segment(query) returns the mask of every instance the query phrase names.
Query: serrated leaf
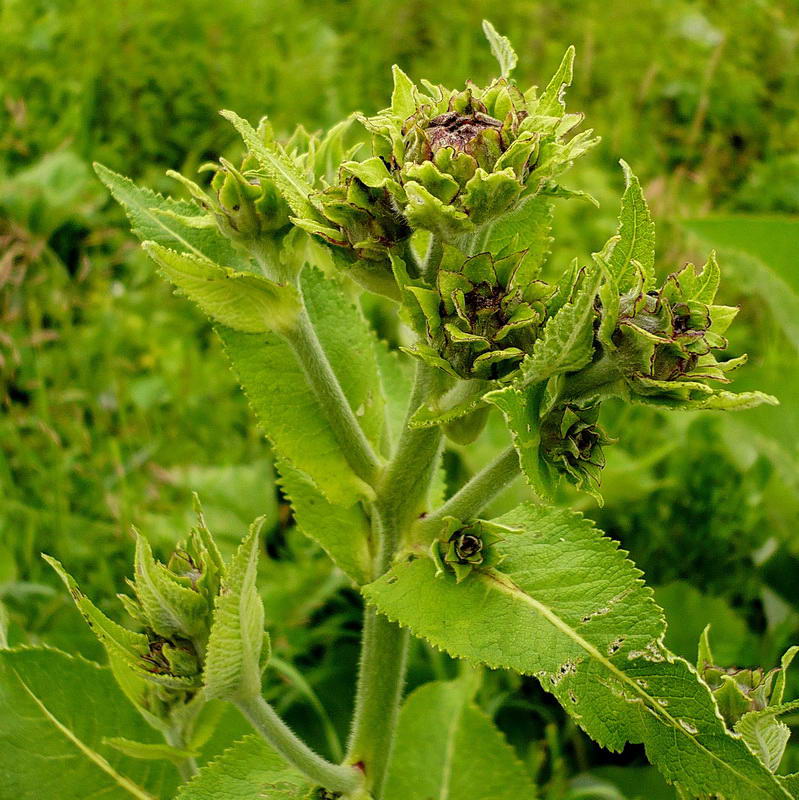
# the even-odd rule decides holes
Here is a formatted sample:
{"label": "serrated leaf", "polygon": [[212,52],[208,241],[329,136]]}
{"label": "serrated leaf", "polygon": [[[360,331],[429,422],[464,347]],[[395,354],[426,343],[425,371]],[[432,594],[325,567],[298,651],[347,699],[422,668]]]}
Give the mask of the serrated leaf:
{"label": "serrated leaf", "polygon": [[[288,344],[275,334],[247,335],[220,326],[217,331],[253,409],[279,457],[307,476],[332,503],[348,508],[358,500],[372,496],[372,489],[353,473],[297,358]],[[362,316],[343,294],[340,287],[315,270],[305,269],[302,274],[302,285],[309,313],[327,357],[357,418],[367,437],[379,447],[384,423],[383,396],[374,351],[374,339]],[[353,349],[360,353],[357,359],[352,358]]]}
{"label": "serrated leaf", "polygon": [[199,227],[187,220],[202,220],[208,213],[194,203],[165,197],[146,188],[136,186],[131,180],[112,171],[98,163],[94,163],[95,171],[117,202],[123,207],[130,222],[133,233],[143,242],[149,240],[184,253],[190,253],[197,257],[226,264],[236,269],[245,270],[249,269],[249,261],[224,237],[215,228]]}
{"label": "serrated leaf", "polygon": [[482,22],[483,31],[489,43],[492,54],[496,59],[500,68],[500,75],[507,79],[517,64],[518,58],[508,38],[499,34],[489,20],[484,19]]}
{"label": "serrated leaf", "polygon": [[520,375],[514,383],[524,386],[542,382],[556,375],[578,370],[585,366],[592,358],[594,337],[593,324],[595,315],[594,302],[602,280],[601,271],[596,267],[590,267],[585,274],[581,284],[572,300],[564,305],[548,320],[540,337],[535,343],[532,353],[525,358],[520,367]]}
{"label": "serrated leaf", "polygon": [[393,754],[383,795],[384,800],[407,800],[411,798],[446,798],[450,800],[525,800],[536,795],[535,789],[522,763],[489,718],[471,701],[463,681],[428,683],[415,690],[405,701],[400,714]]}
{"label": "serrated leaf", "polygon": [[159,737],[125,698],[108,669],[48,648],[0,651],[0,771],[3,796],[20,800],[40,800],[47,798],[78,800],[101,796],[110,800],[152,800],[173,795],[177,776],[171,763],[155,764],[132,759],[103,743],[106,737],[133,737],[156,744]]}
{"label": "serrated leaf", "polygon": [[536,387],[518,389],[510,386],[488,393],[484,400],[500,409],[510,431],[513,443],[518,455],[521,469],[526,479],[538,496],[545,500],[550,500],[553,496],[555,480],[550,467],[540,455],[540,434],[539,415],[542,396],[542,391]]}
{"label": "serrated leaf", "polygon": [[247,333],[257,333],[290,328],[296,319],[300,309],[299,295],[293,286],[277,284],[253,273],[237,271],[220,266],[205,258],[168,249],[152,241],[144,242],[143,248],[158,265],[163,276],[194,302],[212,319],[233,329]]}
{"label": "serrated leaf", "polygon": [[553,239],[550,233],[552,225],[553,213],[552,203],[545,197],[534,195],[521,202],[517,208],[499,218],[492,227],[486,248],[489,252],[504,255],[523,250],[527,251],[517,273],[516,283],[522,285],[537,277],[550,251]]}
{"label": "serrated leaf", "polygon": [[789,703],[747,713],[736,723],[735,728],[749,748],[772,773],[776,772],[790,738],[790,728],[777,717],[781,715],[799,709],[799,700]]}
{"label": "serrated leaf", "polygon": [[625,177],[626,186],[622,199],[617,234],[619,238],[608,258],[607,263],[610,272],[615,279],[620,293],[624,294],[637,286],[638,273],[637,264],[644,273],[644,289],[650,288],[654,282],[655,227],[638,179],[632,172],[627,162],[621,161]]}
{"label": "serrated leaf", "polygon": [[297,524],[304,534],[318,543],[342,571],[358,584],[363,584],[372,579],[374,555],[371,550],[371,528],[369,520],[359,502],[347,507],[330,503],[304,475],[284,462],[278,462],[277,467],[281,477],[279,483],[291,503]]}
{"label": "serrated leaf", "polygon": [[308,183],[302,171],[291,157],[277,144],[267,145],[249,123],[230,110],[220,112],[223,117],[230,121],[242,137],[248,149],[255,157],[268,177],[275,183],[294,214],[299,217],[305,217],[321,220],[317,211],[309,199],[313,191],[312,185]]}
{"label": "serrated leaf", "polygon": [[260,737],[250,735],[235,744],[218,758],[204,767],[191,781],[180,788],[175,800],[259,800],[307,800],[312,784],[300,773],[287,765]]}
{"label": "serrated leaf", "polygon": [[573,67],[575,55],[575,46],[569,46],[558,68],[547,86],[538,99],[536,110],[537,115],[560,117],[565,113],[565,104],[563,99],[565,91],[571,85],[573,77]]}
{"label": "serrated leaf", "polygon": [[554,694],[580,727],[604,747],[618,751],[628,742],[643,742],[649,759],[668,780],[697,795],[720,794],[729,800],[767,800],[790,796],[741,741],[727,733],[707,686],[699,680],[692,666],[662,648],[665,620],[636,569],[614,543],[573,512],[525,504],[494,521],[518,531],[491,546],[495,568],[477,568],[459,585],[448,571],[438,577],[432,558],[420,557],[397,564],[384,576],[361,590],[380,612],[453,655],[536,676],[546,690]]}
{"label": "serrated leaf", "polygon": [[264,632],[264,608],[256,584],[262,520],[257,520],[239,547],[228,569],[215,604],[213,622],[209,639],[204,672],[205,690],[208,697],[228,700],[247,699],[261,694],[261,653],[266,641],[268,648],[268,638]]}

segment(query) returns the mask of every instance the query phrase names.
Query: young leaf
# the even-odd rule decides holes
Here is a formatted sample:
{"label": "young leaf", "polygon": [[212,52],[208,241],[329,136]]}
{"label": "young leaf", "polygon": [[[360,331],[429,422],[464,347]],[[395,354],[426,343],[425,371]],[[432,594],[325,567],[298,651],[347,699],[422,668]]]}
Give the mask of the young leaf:
{"label": "young leaf", "polygon": [[181,787],[174,800],[261,800],[265,798],[272,800],[308,800],[312,786],[308,779],[289,766],[258,736],[250,735],[235,744],[217,759],[207,765],[188,783]]}
{"label": "young leaf", "polygon": [[291,503],[297,524],[304,534],[318,543],[340,569],[359,585],[371,580],[374,555],[371,550],[371,529],[369,520],[360,503],[346,507],[329,502],[303,473],[293,468],[286,462],[278,461],[277,466],[281,476],[279,483]]}
{"label": "young leaf", "polygon": [[257,567],[262,519],[253,523],[247,536],[241,544],[230,565],[215,604],[214,618],[209,639],[204,674],[207,697],[229,700],[250,698],[261,693],[261,653],[265,643],[268,648],[268,637],[264,630],[264,607],[256,586]]}
{"label": "young leaf", "polygon": [[508,38],[499,34],[489,20],[484,19],[482,23],[483,31],[490,45],[491,51],[498,62],[500,67],[500,75],[507,79],[517,64],[517,56]]}
{"label": "young leaf", "polygon": [[790,728],[778,718],[783,714],[799,710],[799,702],[795,701],[787,704],[768,707],[764,709],[750,712],[744,715],[735,725],[736,732],[740,734],[749,748],[773,774],[777,770],[790,738]]}
{"label": "young leaf", "polygon": [[307,181],[301,170],[290,156],[278,144],[266,144],[251,125],[232,111],[224,110],[220,114],[231,122],[242,137],[248,149],[257,159],[267,176],[275,182],[286,201],[296,216],[322,220],[309,199],[313,191],[313,187]]}
{"label": "young leaf", "polygon": [[636,286],[638,268],[643,271],[645,289],[650,288],[654,282],[655,227],[639,182],[626,162],[621,161],[626,183],[626,188],[622,198],[617,234],[619,238],[608,258],[608,269],[615,279],[620,293],[624,294]]}
{"label": "young leaf", "polygon": [[529,484],[540,498],[548,501],[552,498],[555,486],[555,481],[550,467],[540,455],[540,435],[539,414],[543,391],[538,387],[530,387],[521,390],[511,386],[491,392],[485,396],[484,400],[500,409],[510,430],[513,443],[519,457],[520,466]]}
{"label": "young leaf", "polygon": [[280,285],[250,272],[242,272],[220,266],[202,257],[177,252],[149,240],[142,247],[158,265],[163,276],[194,302],[212,319],[236,330],[248,333],[260,333],[273,330],[280,331],[291,327],[300,310],[299,296],[295,288],[289,285]]}
{"label": "young leaf", "polygon": [[383,795],[384,800],[406,800],[414,797],[447,798],[451,800],[520,800],[536,796],[535,789],[522,763],[489,718],[471,701],[463,681],[435,682],[426,684],[415,690],[406,700],[401,711],[393,754]]}
{"label": "young leaf", "polygon": [[721,794],[729,800],[768,800],[790,796],[740,740],[727,733],[707,686],[699,681],[692,667],[662,648],[665,623],[639,573],[615,544],[574,513],[531,505],[524,505],[494,521],[519,531],[492,545],[495,568],[476,568],[460,585],[449,572],[436,577],[436,565],[427,556],[404,561],[361,591],[378,610],[453,655],[536,676],[546,690],[552,692],[580,726],[602,746],[618,751],[628,742],[643,742],[649,759],[670,780],[694,795]]}
{"label": "young leaf", "polygon": [[192,202],[171,199],[137,186],[129,179],[110,170],[101,164],[95,163],[94,167],[98,176],[125,211],[134,234],[143,242],[149,240],[183,253],[189,253],[197,257],[226,264],[235,269],[248,270],[249,262],[216,228],[198,227],[183,220],[191,219],[204,220],[208,213]]}
{"label": "young leaf", "polygon": [[182,749],[163,743],[138,742],[124,737],[108,737],[102,741],[130,758],[151,761],[167,760],[177,764],[189,758],[195,758],[200,754],[195,751]]}
{"label": "young leaf", "polygon": [[411,80],[397,65],[393,65],[392,70],[394,85],[391,101],[391,110],[397,116],[404,119],[410,116],[416,111],[415,86]]}
{"label": "young leaf", "polygon": [[125,699],[109,670],[49,648],[0,651],[0,771],[3,796],[29,800],[56,798],[60,800],[80,800],[101,796],[110,800],[154,800],[161,797],[172,797],[177,775],[172,764],[147,762],[130,758],[103,742],[108,737],[134,737],[155,747],[160,737]]}
{"label": "young leaf", "polygon": [[566,303],[547,323],[541,337],[536,341],[531,354],[523,360],[520,370],[521,375],[514,383],[525,386],[545,381],[556,375],[581,369],[590,361],[593,353],[593,324],[595,316],[594,302],[602,279],[601,271],[593,265],[582,274],[582,280],[571,301]]}
{"label": "young leaf", "polygon": [[538,99],[536,113],[543,116],[561,117],[565,112],[565,104],[563,98],[566,89],[571,85],[573,77],[573,67],[575,55],[575,46],[570,46],[564,55],[562,61],[546,88]]}

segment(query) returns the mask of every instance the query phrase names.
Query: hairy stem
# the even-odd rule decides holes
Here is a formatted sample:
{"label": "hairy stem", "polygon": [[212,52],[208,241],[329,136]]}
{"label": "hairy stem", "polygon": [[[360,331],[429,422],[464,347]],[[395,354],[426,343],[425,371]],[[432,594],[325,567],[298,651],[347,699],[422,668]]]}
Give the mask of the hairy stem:
{"label": "hairy stem", "polygon": [[[185,782],[191,779],[198,771],[196,761],[192,756],[176,763],[176,768],[181,778],[181,780]],[[167,743],[173,747],[180,749],[185,749],[186,745],[185,737],[178,731],[174,729],[170,729],[164,733],[164,737]]]}
{"label": "hairy stem", "polygon": [[285,332],[284,337],[296,355],[350,466],[358,477],[371,486],[375,485],[379,474],[380,462],[363,432],[320,343],[315,330],[304,307],[298,317],[295,327]]}
{"label": "hairy stem", "polygon": [[[365,614],[355,711],[346,762],[362,764],[366,774],[367,785],[373,796],[379,800],[391,754],[404,681],[408,637],[406,632],[373,609],[366,609]],[[375,566],[376,577],[390,569],[401,537],[426,503],[432,475],[437,463],[441,440],[440,428],[412,429],[407,426],[407,420],[436,387],[436,376],[429,368],[419,363],[406,419],[406,426],[395,451],[378,484],[375,505],[375,521],[380,547]]]}
{"label": "hairy stem", "polygon": [[312,750],[293,733],[263,697],[258,695],[250,699],[237,702],[237,706],[252,725],[275,750],[287,761],[314,782],[329,790],[345,793],[353,792],[363,785],[363,773],[353,766],[333,764],[320,756]]}
{"label": "hairy stem", "polygon": [[435,536],[444,518],[450,516],[467,521],[479,512],[520,473],[520,465],[515,448],[510,446],[482,470],[476,474],[440,508],[417,523],[413,535],[414,541],[427,542]]}

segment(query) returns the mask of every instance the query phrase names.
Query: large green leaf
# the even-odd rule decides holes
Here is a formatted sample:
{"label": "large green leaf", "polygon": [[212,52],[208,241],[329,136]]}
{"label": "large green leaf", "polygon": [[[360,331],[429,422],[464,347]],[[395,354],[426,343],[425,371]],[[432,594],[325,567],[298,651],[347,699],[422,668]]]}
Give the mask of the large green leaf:
{"label": "large green leaf", "polygon": [[361,504],[356,503],[348,507],[334,504],[327,500],[303,474],[285,462],[279,462],[277,466],[281,476],[280,485],[291,503],[297,524],[302,531],[321,546],[339,568],[359,585],[371,580],[374,555],[371,548],[371,529],[370,522]]}
{"label": "large green leaf", "polygon": [[[333,503],[348,508],[359,499],[372,496],[371,489],[353,473],[295,354],[283,339],[274,334],[250,335],[219,326],[218,331],[235,371],[247,394],[253,409],[279,458],[301,472]],[[309,315],[316,326],[321,345],[356,416],[368,437],[377,444],[381,439],[383,423],[383,397],[371,333],[361,315],[343,295],[340,287],[315,270],[304,270],[302,284]]]}
{"label": "large green leaf", "polygon": [[0,658],[0,796],[22,800],[42,800],[46,798],[73,800],[101,797],[111,800],[149,800],[171,796],[177,776],[171,764],[129,758],[103,740],[110,738],[131,738],[156,745],[160,738],[127,701],[108,669],[54,650],[45,649],[1,650]]}
{"label": "large green leaf", "polygon": [[217,264],[203,257],[178,252],[148,240],[143,246],[148,255],[158,264],[161,274],[181,292],[194,302],[212,319],[233,329],[248,333],[257,333],[285,329],[291,326],[300,311],[299,294],[293,286],[278,284],[253,273],[234,270]]}
{"label": "large green leaf", "polygon": [[112,171],[100,164],[94,164],[97,175],[124,209],[130,221],[133,233],[143,242],[149,240],[178,251],[224,264],[235,269],[249,270],[249,262],[215,227],[202,224],[209,214],[193,202],[166,198],[146,188],[139,187],[127,178]]}
{"label": "large green leaf", "polygon": [[488,717],[471,701],[464,681],[429,683],[414,691],[405,702],[401,711],[393,754],[382,800],[411,800],[415,798],[445,798],[449,800],[528,800],[536,795],[535,789],[525,769],[510,746]]}
{"label": "large green leaf", "polygon": [[214,617],[209,639],[204,672],[206,696],[225,700],[248,699],[260,694],[262,649],[269,646],[268,637],[264,632],[264,607],[256,585],[260,538],[261,520],[253,524],[230,564],[215,604]]}
{"label": "large green leaf", "polygon": [[591,737],[610,750],[619,750],[628,742],[643,742],[650,761],[671,781],[698,795],[720,794],[729,800],[761,800],[791,797],[743,743],[726,731],[707,686],[699,681],[692,667],[663,648],[664,619],[636,569],[614,543],[581,517],[570,512],[526,504],[495,521],[520,531],[495,544],[492,560],[499,567],[476,569],[460,584],[447,572],[436,578],[436,565],[426,556],[403,561],[362,591],[378,610],[453,655],[536,676]]}
{"label": "large green leaf", "polygon": [[175,800],[277,800],[306,800],[312,787],[306,778],[289,766],[257,736],[250,735],[234,745],[217,759],[207,765],[188,783],[182,786]]}

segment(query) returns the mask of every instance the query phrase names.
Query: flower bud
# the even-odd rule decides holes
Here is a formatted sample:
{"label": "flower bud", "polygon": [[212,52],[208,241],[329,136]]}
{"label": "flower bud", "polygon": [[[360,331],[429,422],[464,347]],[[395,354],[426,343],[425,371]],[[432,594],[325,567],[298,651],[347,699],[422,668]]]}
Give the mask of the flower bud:
{"label": "flower bud", "polygon": [[451,571],[458,584],[465,579],[474,568],[495,566],[499,562],[491,550],[492,546],[502,539],[503,535],[514,530],[496,523],[480,520],[467,524],[449,516],[443,521],[442,538],[434,540],[430,549],[430,554],[437,567],[437,576]]}
{"label": "flower bud", "polygon": [[436,289],[415,286],[409,288],[418,301],[425,318],[426,345],[417,345],[413,354],[456,377],[493,380],[505,378],[515,371],[526,353],[530,352],[545,318],[546,311],[544,301],[551,293],[550,286],[538,280],[528,280],[520,269],[525,253],[521,252],[496,260],[487,252],[467,259],[457,248],[445,246]]}

